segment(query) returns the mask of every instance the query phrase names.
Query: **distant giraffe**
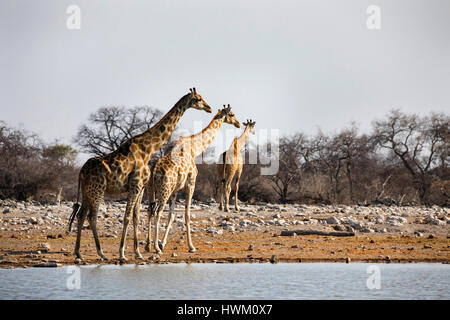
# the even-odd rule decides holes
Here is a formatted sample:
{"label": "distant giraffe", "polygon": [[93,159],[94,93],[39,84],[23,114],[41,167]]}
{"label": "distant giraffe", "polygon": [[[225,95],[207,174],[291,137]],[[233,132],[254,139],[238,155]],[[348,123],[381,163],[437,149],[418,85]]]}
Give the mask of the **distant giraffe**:
{"label": "distant giraffe", "polygon": [[[150,176],[150,171],[148,167],[148,162],[155,153],[167,140],[187,108],[192,108],[212,113],[211,109],[193,87],[190,93],[184,95],[166,115],[150,129],[127,140],[115,151],[107,155],[88,159],[81,169],[79,176],[77,203],[70,218],[69,232],[74,218],[78,217],[78,230],[75,248],[75,254],[78,259],[82,259],[80,252],[80,243],[83,223],[87,215],[93,234],[98,254],[102,259],[107,260],[101,249],[96,228],[97,213],[105,192],[109,194],[128,193],[127,204],[123,221],[123,229],[119,252],[121,260],[125,260],[124,250],[128,226],[131,213],[133,211],[134,239],[134,248],[136,260],[143,258],[139,252],[138,239],[139,212],[144,187]],[[82,202],[81,209],[78,202],[81,187]]]}
{"label": "distant giraffe", "polygon": [[231,184],[234,176],[236,175],[235,188],[235,207],[236,211],[240,211],[238,204],[238,189],[243,167],[243,161],[241,151],[244,147],[248,138],[248,133],[256,134],[255,133],[254,127],[256,123],[251,120],[247,120],[244,124],[245,128],[241,136],[234,139],[229,149],[220,156],[221,160],[217,166],[219,178],[220,178],[219,197],[220,202],[219,209],[229,212],[229,198],[231,190]]}
{"label": "distant giraffe", "polygon": [[[224,104],[224,108],[218,111],[208,126],[198,133],[190,136],[180,138],[171,152],[158,160],[152,170],[152,176],[147,186],[147,192],[150,204],[148,212],[149,212],[147,241],[146,250],[149,251],[151,242],[151,218],[155,216],[154,247],[158,254],[165,246],[170,228],[175,216],[174,209],[177,192],[184,188],[186,197],[185,202],[185,220],[187,235],[187,241],[189,248],[189,252],[194,252],[195,248],[192,243],[190,231],[190,206],[198,171],[194,161],[196,157],[202,153],[213,141],[223,122],[233,125],[239,129],[240,125],[230,108],[230,104],[226,108]],[[169,218],[163,239],[161,249],[158,242],[159,220],[164,207],[169,198]]]}

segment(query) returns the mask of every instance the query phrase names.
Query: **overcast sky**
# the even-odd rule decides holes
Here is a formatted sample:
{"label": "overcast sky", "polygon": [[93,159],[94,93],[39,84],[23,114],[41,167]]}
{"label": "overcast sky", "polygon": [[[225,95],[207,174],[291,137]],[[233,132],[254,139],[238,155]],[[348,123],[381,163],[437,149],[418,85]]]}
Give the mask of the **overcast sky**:
{"label": "overcast sky", "polygon": [[[215,108],[229,102],[239,120],[255,119],[258,129],[279,129],[282,135],[299,131],[314,134],[319,127],[328,132],[336,131],[355,120],[365,132],[369,130],[371,121],[384,115],[392,108],[423,114],[450,111],[450,0],[395,0],[295,1],[227,0],[151,1],[47,0],[33,1],[1,0],[0,5],[0,119],[13,126],[21,126],[40,135],[48,142],[58,139],[69,144],[78,128],[99,106],[128,106],[149,105],[166,111],[194,85],[209,104]],[[67,6],[77,4],[81,10],[81,30],[69,30],[66,26]],[[193,131],[193,121],[200,119],[206,126],[212,115],[195,110],[188,110],[179,125]],[[381,30],[369,30],[366,25],[368,6],[375,4],[381,9]]]}

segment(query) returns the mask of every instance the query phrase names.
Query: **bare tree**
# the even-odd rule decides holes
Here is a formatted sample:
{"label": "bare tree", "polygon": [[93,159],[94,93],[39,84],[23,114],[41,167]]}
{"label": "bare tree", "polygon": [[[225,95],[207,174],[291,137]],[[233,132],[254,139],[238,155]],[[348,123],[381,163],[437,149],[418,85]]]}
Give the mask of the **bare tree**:
{"label": "bare tree", "polygon": [[90,115],[87,124],[82,125],[73,141],[81,147],[81,151],[90,154],[97,156],[105,155],[118,149],[120,145],[130,138],[149,129],[162,117],[163,113],[159,110],[146,106],[129,108],[119,107],[104,107],[99,109]]}
{"label": "bare tree", "polygon": [[290,194],[292,185],[297,184],[300,189],[300,183],[302,172],[302,168],[306,162],[307,164],[309,154],[306,150],[305,147],[307,143],[307,139],[305,135],[301,133],[298,133],[291,136],[288,136],[281,138],[278,146],[279,150],[279,168],[276,174],[268,176],[267,177],[272,183],[272,187],[279,197],[280,201],[284,203],[288,201],[289,194]]}
{"label": "bare tree", "polygon": [[344,129],[331,140],[333,146],[336,151],[336,158],[338,162],[338,169],[341,161],[343,165],[348,183],[349,195],[350,202],[354,202],[354,171],[357,166],[364,161],[364,160],[372,150],[370,139],[365,135],[359,135],[357,126],[353,123],[350,127]]}
{"label": "bare tree", "polygon": [[423,202],[432,182],[432,171],[440,162],[446,161],[449,145],[449,117],[443,114],[434,114],[430,117],[421,118],[415,114],[409,115],[403,113],[398,110],[392,110],[386,119],[373,122],[374,131],[373,135],[378,144],[381,148],[388,149],[399,160],[409,173],[418,192],[419,199]]}

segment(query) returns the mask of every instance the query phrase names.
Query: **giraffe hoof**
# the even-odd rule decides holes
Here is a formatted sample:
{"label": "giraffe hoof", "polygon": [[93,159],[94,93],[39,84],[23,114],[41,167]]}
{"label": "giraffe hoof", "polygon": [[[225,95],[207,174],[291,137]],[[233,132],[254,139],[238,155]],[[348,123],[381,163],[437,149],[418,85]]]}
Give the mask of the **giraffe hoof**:
{"label": "giraffe hoof", "polygon": [[108,258],[104,257],[106,256],[101,256],[101,259],[105,261],[108,261]]}
{"label": "giraffe hoof", "polygon": [[140,255],[135,255],[135,259],[138,260],[143,260],[143,259],[142,255],[138,254]]}
{"label": "giraffe hoof", "polygon": [[119,260],[120,263],[123,263],[127,261],[128,260],[124,257],[120,257]]}
{"label": "giraffe hoof", "polygon": [[191,248],[190,250],[189,248],[189,253],[193,253],[196,252],[196,248]]}

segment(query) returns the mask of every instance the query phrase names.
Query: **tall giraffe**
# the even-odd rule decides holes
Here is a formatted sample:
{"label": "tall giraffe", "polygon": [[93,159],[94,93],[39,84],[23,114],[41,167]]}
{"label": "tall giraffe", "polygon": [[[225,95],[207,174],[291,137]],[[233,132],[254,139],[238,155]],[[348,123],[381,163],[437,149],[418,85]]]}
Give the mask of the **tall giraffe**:
{"label": "tall giraffe", "polygon": [[[78,217],[78,228],[75,252],[77,259],[82,259],[80,252],[80,243],[83,223],[87,215],[92,230],[98,255],[103,259],[107,260],[101,249],[96,227],[98,209],[105,192],[109,194],[128,193],[127,203],[123,223],[123,228],[119,252],[121,260],[125,260],[124,249],[128,226],[131,213],[133,211],[134,239],[134,248],[136,260],[143,258],[139,252],[138,239],[139,212],[144,187],[150,176],[150,171],[148,167],[148,162],[155,153],[167,140],[182,116],[187,109],[192,108],[212,113],[211,109],[194,87],[188,94],[184,95],[166,115],[150,129],[127,140],[115,151],[107,155],[88,159],[80,170],[77,201],[74,206],[69,225],[69,232],[74,218]],[[82,200],[81,209],[78,201],[81,187]]]}
{"label": "tall giraffe", "polygon": [[[254,127],[256,123],[251,120],[247,120],[244,124],[245,128],[240,137],[234,139],[229,149],[220,155],[222,162],[217,165],[218,173],[220,180],[220,187],[219,192],[220,202],[219,209],[229,213],[229,198],[231,190],[231,184],[234,176],[236,175],[235,186],[235,207],[236,211],[240,211],[238,204],[238,189],[243,167],[243,161],[241,151],[244,147],[248,138],[248,133],[256,134],[255,133]],[[223,204],[225,199],[225,205]]]}
{"label": "tall giraffe", "polygon": [[190,206],[193,193],[195,189],[195,184],[198,171],[194,161],[213,141],[223,122],[233,125],[238,128],[240,127],[239,122],[234,115],[229,104],[226,108],[224,104],[224,108],[218,111],[208,126],[198,133],[190,136],[180,138],[170,153],[158,160],[152,170],[152,176],[147,186],[147,192],[150,202],[149,210],[148,229],[146,250],[150,251],[151,235],[151,218],[155,215],[154,247],[157,253],[162,252],[158,242],[158,230],[161,213],[166,203],[170,197],[169,208],[169,219],[162,243],[162,249],[165,246],[170,228],[175,216],[174,211],[175,202],[177,193],[184,188],[186,196],[185,203],[185,220],[187,235],[187,241],[190,253],[196,250],[192,243],[190,231]]}

